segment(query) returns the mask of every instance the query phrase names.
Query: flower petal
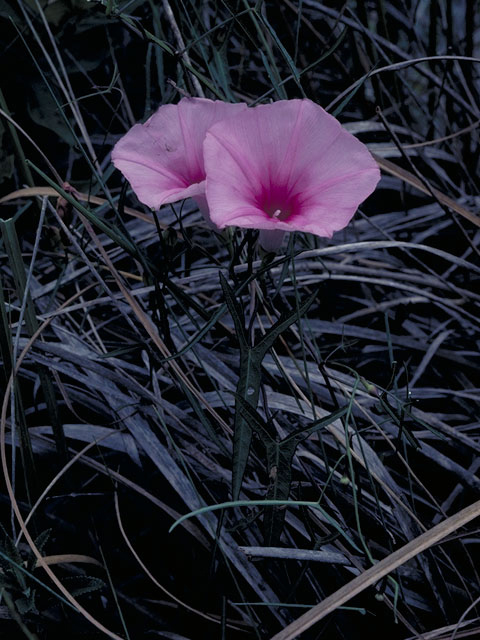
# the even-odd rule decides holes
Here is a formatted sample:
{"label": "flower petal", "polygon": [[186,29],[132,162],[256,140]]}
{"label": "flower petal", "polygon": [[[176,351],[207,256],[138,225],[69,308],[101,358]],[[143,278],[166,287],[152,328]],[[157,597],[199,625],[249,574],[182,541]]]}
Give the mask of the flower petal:
{"label": "flower petal", "polygon": [[161,106],[153,116],[143,124],[137,124],[117,143],[112,151],[112,162],[127,178],[140,201],[150,207],[157,209],[164,203],[173,202],[189,197],[203,194],[205,175],[202,146],[206,132],[211,126],[223,118],[231,116],[247,108],[244,103],[235,104],[198,98],[184,98],[176,105],[171,104]]}
{"label": "flower petal", "polygon": [[220,227],[231,225],[252,228],[290,231],[302,230],[326,237],[346,225],[360,204],[374,189],[380,177],[377,165],[365,146],[343,128],[338,121],[310,100],[289,100],[244,110],[235,117],[215,124],[208,132],[204,144],[205,165],[207,177],[206,190],[211,219]]}

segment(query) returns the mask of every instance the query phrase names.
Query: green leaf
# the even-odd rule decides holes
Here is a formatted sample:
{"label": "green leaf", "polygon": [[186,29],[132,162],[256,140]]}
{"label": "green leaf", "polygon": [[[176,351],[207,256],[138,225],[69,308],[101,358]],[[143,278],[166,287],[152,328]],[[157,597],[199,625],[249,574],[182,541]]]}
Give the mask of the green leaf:
{"label": "green leaf", "polygon": [[[252,436],[251,428],[240,411],[236,402],[233,447],[232,482],[232,495],[234,500],[239,497],[248,459]],[[248,347],[241,349],[240,360],[240,372],[235,396],[242,398],[253,407],[257,407],[261,380],[261,368],[262,358],[252,348]]]}
{"label": "green leaf", "polygon": [[[266,448],[267,458],[267,466],[269,470],[270,483],[266,495],[266,499],[277,500],[286,500],[290,494],[291,477],[292,473],[291,468],[296,446],[290,445],[286,447],[272,441]],[[279,544],[283,529],[286,512],[284,508],[275,506],[265,508],[263,524],[264,532],[264,542],[266,546],[275,546]]]}
{"label": "green leaf", "polygon": [[34,574],[30,572],[22,566],[22,564],[14,562],[8,555],[4,553],[0,544],[0,561],[5,561],[24,575],[25,575],[31,580],[42,587],[55,598],[62,602],[66,606],[71,608],[75,611],[77,611],[76,607],[60,594],[56,592],[46,584],[37,578]]}
{"label": "green leaf", "polygon": [[[288,499],[290,492],[292,463],[297,447],[301,441],[345,415],[348,409],[348,405],[314,422],[308,428],[297,430],[279,442],[271,434],[268,426],[258,412],[240,397],[237,397],[239,410],[243,415],[251,428],[256,432],[266,448],[267,466],[267,473],[271,481],[265,497],[269,500],[284,501]],[[285,517],[285,510],[277,505],[265,508],[264,523],[265,546],[274,546],[279,543]]]}
{"label": "green leaf", "polygon": [[[240,350],[240,370],[236,393],[237,400],[241,398],[254,408],[257,406],[261,382],[261,367],[263,359],[277,337],[288,328],[307,311],[317,296],[317,290],[296,310],[288,316],[280,319],[270,328],[255,347],[251,347],[248,343],[242,309],[236,298],[234,293],[222,273],[220,273],[220,281],[225,297],[227,306],[233,319]],[[252,434],[251,427],[240,410],[236,401],[233,447],[232,474],[232,496],[235,501],[239,498],[241,487],[247,464],[251,443]]]}
{"label": "green leaf", "polygon": [[69,576],[62,579],[62,583],[66,586],[74,597],[103,589],[105,586],[105,582],[98,578],[90,576]]}
{"label": "green leaf", "polygon": [[[51,528],[45,530],[38,535],[34,541],[35,545],[40,553],[43,553],[45,547],[50,537],[52,530]],[[37,560],[32,551],[32,555],[34,558],[36,564]]]}
{"label": "green leaf", "polygon": [[48,90],[43,83],[34,83],[32,90],[32,95],[35,96],[35,103],[28,104],[28,111],[31,118],[36,124],[47,128],[71,147],[75,146],[75,140],[71,132],[71,128],[67,126],[64,115],[60,114],[56,104]]}
{"label": "green leaf", "polygon": [[3,526],[4,525],[0,524],[0,550],[2,554],[0,557],[0,566],[4,572],[15,580],[16,587],[23,591],[26,587],[26,583],[25,578],[22,572],[18,570],[16,565],[22,565],[23,559],[19,551],[14,542]]}
{"label": "green leaf", "polygon": [[220,281],[225,298],[228,309],[234,322],[237,338],[239,339],[240,349],[248,347],[247,337],[245,331],[245,326],[243,312],[235,296],[233,291],[222,272],[219,272]]}
{"label": "green leaf", "polygon": [[[248,343],[242,310],[232,290],[223,274],[220,271],[220,281],[225,297],[227,306],[233,319],[240,350],[240,364],[239,379],[237,384],[236,395],[244,399],[256,408],[258,400],[261,377],[261,358]],[[236,405],[233,444],[232,475],[232,494],[234,500],[238,499],[247,464],[252,435],[250,427]]]}
{"label": "green leaf", "polygon": [[[168,357],[161,360],[162,364],[171,360],[179,358],[183,356],[199,342],[220,319],[228,308],[226,304],[222,304],[212,315],[208,322],[194,335],[186,345],[176,353]],[[282,265],[303,252],[302,249],[292,255],[285,256],[275,259],[274,261],[264,265],[246,279],[238,289],[238,293],[245,289],[251,282],[257,279],[264,273]]]}
{"label": "green leaf", "polygon": [[297,320],[306,313],[317,297],[319,289],[316,289],[314,293],[297,309],[294,312],[287,316],[279,319],[266,333],[260,341],[256,344],[255,349],[261,354],[263,359],[267,352],[272,346],[277,337],[285,331]]}
{"label": "green leaf", "polygon": [[29,613],[29,612],[38,613],[35,604],[35,597],[36,593],[35,589],[27,588],[24,596],[19,598],[15,600],[15,605],[17,609],[19,614],[22,615]]}

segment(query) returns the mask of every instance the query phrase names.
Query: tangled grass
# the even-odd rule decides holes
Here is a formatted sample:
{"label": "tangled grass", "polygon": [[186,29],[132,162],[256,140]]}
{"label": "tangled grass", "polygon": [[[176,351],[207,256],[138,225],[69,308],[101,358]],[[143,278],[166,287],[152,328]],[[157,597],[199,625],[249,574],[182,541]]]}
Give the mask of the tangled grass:
{"label": "tangled grass", "polygon": [[[480,635],[477,516],[479,495],[479,243],[479,16],[473,0],[436,2],[379,0],[346,3],[195,0],[114,2],[3,0],[0,5],[2,89],[0,96],[1,323],[0,328],[2,407],[0,444],[4,479],[0,544],[1,632],[6,638],[259,638],[359,638],[375,630],[380,637],[443,640]],[[328,240],[293,234],[284,253],[275,256],[258,250],[255,231],[212,231],[192,204],[145,210],[110,164],[110,148],[135,121],[146,119],[158,105],[188,94],[250,103],[305,96],[324,106],[372,150],[382,170],[382,181],[348,228]],[[232,458],[233,430],[243,424],[240,453]],[[232,475],[240,498],[232,502]]]}

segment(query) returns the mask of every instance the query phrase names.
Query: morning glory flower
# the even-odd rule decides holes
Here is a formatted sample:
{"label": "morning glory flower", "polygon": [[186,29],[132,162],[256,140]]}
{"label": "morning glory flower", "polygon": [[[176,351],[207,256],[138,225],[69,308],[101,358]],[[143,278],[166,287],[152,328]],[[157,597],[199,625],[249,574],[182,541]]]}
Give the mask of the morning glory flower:
{"label": "morning glory flower", "polygon": [[159,209],[161,205],[178,201],[193,196],[204,211],[205,173],[203,157],[203,144],[206,132],[211,126],[224,118],[237,114],[247,107],[244,103],[233,104],[201,98],[182,98],[178,104],[169,104],[161,106],[144,124],[136,124],[117,143],[112,151],[112,163],[120,170],[130,183],[140,202],[154,209]]}
{"label": "morning glory flower", "polygon": [[378,166],[364,144],[345,130],[337,120],[318,105],[307,99],[293,99],[242,110],[233,117],[217,122],[207,132],[204,144],[204,154],[206,174],[206,194],[211,221],[220,228],[232,225],[245,228],[260,229],[260,242],[265,249],[272,250],[280,245],[285,231],[302,231],[327,237],[346,226],[362,201],[373,192],[380,178]]}

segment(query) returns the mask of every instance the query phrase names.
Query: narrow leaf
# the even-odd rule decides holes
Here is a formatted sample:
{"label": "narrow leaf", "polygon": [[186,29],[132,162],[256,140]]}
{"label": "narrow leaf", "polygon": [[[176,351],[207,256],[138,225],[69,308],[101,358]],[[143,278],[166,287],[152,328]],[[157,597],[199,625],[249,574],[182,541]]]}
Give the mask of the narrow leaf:
{"label": "narrow leaf", "polygon": [[260,341],[256,344],[254,349],[262,355],[262,359],[267,352],[272,346],[277,337],[285,331],[297,320],[306,313],[315,300],[318,294],[318,288],[301,306],[288,316],[279,319],[266,333]]}
{"label": "narrow leaf", "polygon": [[248,343],[245,328],[244,318],[242,310],[235,296],[233,291],[222,272],[219,272],[220,281],[225,298],[228,309],[232,317],[241,350],[248,347]]}

